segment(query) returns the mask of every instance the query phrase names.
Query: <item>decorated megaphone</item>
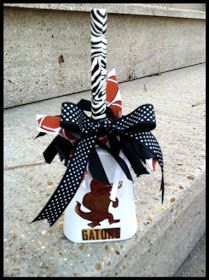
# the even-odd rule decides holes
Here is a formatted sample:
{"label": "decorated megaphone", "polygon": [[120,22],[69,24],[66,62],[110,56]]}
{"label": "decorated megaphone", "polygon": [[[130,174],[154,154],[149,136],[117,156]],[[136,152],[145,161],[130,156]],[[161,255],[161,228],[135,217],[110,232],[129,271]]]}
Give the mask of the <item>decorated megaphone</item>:
{"label": "decorated megaphone", "polygon": [[[129,239],[136,233],[137,225],[133,186],[133,175],[139,176],[143,174],[147,174],[156,167],[156,161],[160,165],[162,173],[161,187],[163,200],[164,190],[163,167],[163,157],[159,144],[151,132],[156,126],[153,104],[143,104],[127,115],[122,115],[122,103],[116,75],[114,68],[107,76],[106,65],[107,43],[106,37],[107,23],[107,15],[105,9],[92,9],[91,14],[91,101],[81,99],[77,104],[65,101],[61,106],[61,116],[37,115],[39,136],[49,133],[56,134],[55,138],[43,153],[46,162],[51,163],[57,153],[66,166],[66,171],[58,186],[45,206],[33,221],[47,219],[51,227],[56,222],[64,211],[64,234],[70,240],[76,242],[97,242]],[[84,112],[91,112],[91,116]]]}

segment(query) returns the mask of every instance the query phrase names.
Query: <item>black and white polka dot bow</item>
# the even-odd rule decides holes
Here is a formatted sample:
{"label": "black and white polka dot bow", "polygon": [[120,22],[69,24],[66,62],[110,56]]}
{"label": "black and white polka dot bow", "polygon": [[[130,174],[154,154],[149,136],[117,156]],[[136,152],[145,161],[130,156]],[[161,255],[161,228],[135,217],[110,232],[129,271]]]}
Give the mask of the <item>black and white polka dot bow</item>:
{"label": "black and white polka dot bow", "polygon": [[[61,127],[67,129],[76,135],[77,139],[76,149],[73,155],[67,162],[67,169],[61,181],[53,194],[45,206],[33,221],[47,219],[51,227],[56,222],[73,198],[81,183],[86,167],[89,162],[91,157],[95,152],[96,145],[99,145],[109,151],[120,164],[127,177],[132,180],[130,173],[119,156],[119,152],[121,149],[129,161],[136,175],[147,174],[148,172],[142,163],[148,158],[152,158],[157,160],[161,168],[162,174],[161,188],[162,192],[162,202],[163,200],[164,190],[163,167],[163,156],[159,145],[157,141],[150,131],[156,127],[156,123],[153,105],[149,104],[142,105],[129,114],[113,121],[108,118],[98,121],[88,117],[78,105],[68,102],[62,104],[60,121]],[[109,146],[99,143],[98,138],[106,135],[109,141]],[[50,151],[52,150],[50,146]]]}

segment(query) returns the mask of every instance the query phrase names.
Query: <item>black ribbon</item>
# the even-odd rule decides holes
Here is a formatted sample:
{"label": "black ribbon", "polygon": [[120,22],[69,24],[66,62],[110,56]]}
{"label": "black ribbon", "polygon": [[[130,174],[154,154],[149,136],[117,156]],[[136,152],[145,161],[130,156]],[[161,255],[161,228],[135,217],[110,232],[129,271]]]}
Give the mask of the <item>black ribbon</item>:
{"label": "black ribbon", "polygon": [[[148,158],[153,158],[157,160],[161,168],[162,172],[161,191],[162,189],[162,201],[163,203],[164,190],[163,167],[163,156],[159,145],[157,141],[150,131],[156,127],[155,115],[153,105],[149,104],[142,105],[131,113],[116,120],[109,120],[108,116],[113,117],[109,111],[106,118],[98,121],[87,116],[82,109],[89,110],[90,101],[80,101],[77,105],[73,103],[67,102],[63,103],[61,109],[61,118],[60,123],[62,128],[67,129],[77,137],[76,147],[74,155],[69,159],[69,153],[73,147],[71,143],[58,135],[49,146],[44,153],[45,160],[50,163],[56,154],[59,153],[61,160],[65,158],[65,164],[67,169],[61,181],[53,194],[45,206],[33,221],[47,219],[51,227],[55,223],[72,199],[78,189],[83,177],[84,172],[88,163],[93,177],[98,178],[107,184],[108,180],[104,170],[100,164],[91,164],[94,163],[99,163],[99,158],[96,152],[96,146],[99,145],[110,153],[119,164],[129,180],[132,180],[130,172],[124,160],[119,155],[120,149],[125,154],[137,176],[144,174],[148,174],[148,172],[142,163]],[[101,137],[107,135],[109,142],[109,147],[97,140]]]}

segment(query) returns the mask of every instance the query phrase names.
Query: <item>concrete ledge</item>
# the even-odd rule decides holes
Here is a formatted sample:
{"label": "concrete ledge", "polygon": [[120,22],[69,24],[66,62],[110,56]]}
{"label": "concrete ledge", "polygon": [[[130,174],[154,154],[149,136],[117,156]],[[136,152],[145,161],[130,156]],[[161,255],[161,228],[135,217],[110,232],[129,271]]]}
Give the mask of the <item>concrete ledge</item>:
{"label": "concrete ledge", "polygon": [[108,13],[138,15],[154,16],[165,17],[189,18],[198,19],[205,19],[206,17],[205,12],[201,11],[176,8],[159,6],[149,4],[107,4],[94,3],[90,4],[4,4],[5,7],[17,7],[22,8],[43,9],[56,10],[69,11],[90,12],[92,8],[105,8]]}
{"label": "concrete ledge", "polygon": [[[90,19],[89,12],[85,12],[81,9],[89,11],[86,4],[80,8],[76,5],[77,9],[65,10],[40,9],[9,7],[4,7],[4,107],[6,108],[86,90],[90,90]],[[108,14],[108,25],[107,38],[108,46],[107,65],[108,71],[115,67],[119,82],[131,80],[187,66],[205,62],[205,20],[201,18],[168,17],[168,13],[163,14],[167,16],[150,16],[146,13],[135,15],[131,13],[125,14],[113,12]],[[16,5],[42,5],[46,6],[51,4],[12,4]],[[131,4],[127,11],[139,4]],[[124,5],[118,5],[118,10],[123,9]],[[65,6],[71,8],[65,4],[56,4]],[[185,9],[185,13],[191,12]],[[163,8],[165,13],[168,9]]]}
{"label": "concrete ledge", "polygon": [[58,158],[50,165],[44,163],[42,153],[54,137],[46,136],[33,140],[37,134],[35,117],[36,113],[41,113],[54,115],[60,113],[60,104],[65,101],[76,102],[83,98],[90,99],[90,91],[4,110],[4,117],[4,228],[4,276],[38,277],[103,276],[173,276],[178,268],[201,236],[205,228],[205,80],[205,65],[199,65],[155,76],[136,80],[120,84],[120,89],[123,100],[124,114],[128,114],[138,106],[147,103],[152,103],[156,109],[157,128],[152,132],[157,138],[163,150],[165,166],[165,203],[161,205],[159,188],[161,175],[158,168],[155,176],[141,176],[135,180],[135,197],[138,225],[137,234],[132,238],[119,242],[84,244],[72,243],[64,237],[62,226],[63,216],[51,229],[45,221],[32,224],[30,222],[45,204],[57,186],[66,168],[60,163]]}
{"label": "concrete ledge", "polygon": [[163,213],[161,220],[154,224],[142,238],[138,232],[135,244],[126,254],[125,258],[122,257],[119,263],[109,271],[107,272],[107,276],[121,276],[156,277],[170,277],[174,276],[176,272],[181,265],[192,250],[194,246],[205,231],[206,224],[205,217],[206,213],[205,212],[205,173],[203,173],[190,187],[188,191],[184,193],[184,195],[179,198],[174,207],[172,207]]}
{"label": "concrete ledge", "polygon": [[175,277],[206,277],[206,233],[203,234],[203,235],[192,250],[183,263],[177,272],[176,271]]}

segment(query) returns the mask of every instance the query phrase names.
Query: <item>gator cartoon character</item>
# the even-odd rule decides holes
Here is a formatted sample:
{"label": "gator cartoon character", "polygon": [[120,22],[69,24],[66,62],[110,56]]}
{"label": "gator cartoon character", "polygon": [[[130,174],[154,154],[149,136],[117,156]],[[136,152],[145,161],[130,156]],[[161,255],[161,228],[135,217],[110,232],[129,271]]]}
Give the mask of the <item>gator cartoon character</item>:
{"label": "gator cartoon character", "polygon": [[119,222],[121,220],[119,219],[114,219],[113,215],[107,211],[111,202],[114,208],[118,207],[119,202],[117,197],[115,201],[111,201],[110,196],[110,192],[113,186],[104,184],[95,180],[92,180],[90,186],[91,190],[92,191],[84,195],[82,204],[91,211],[92,212],[85,212],[81,210],[81,203],[77,201],[77,206],[76,204],[75,210],[78,215],[84,219],[86,219],[92,221],[92,222],[88,224],[89,226],[93,228],[98,225],[100,225],[100,222],[106,219],[108,219],[108,220],[110,224]]}

